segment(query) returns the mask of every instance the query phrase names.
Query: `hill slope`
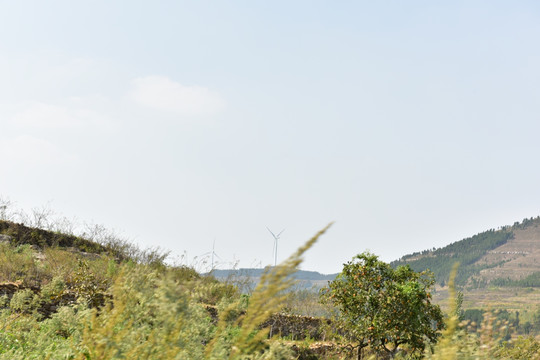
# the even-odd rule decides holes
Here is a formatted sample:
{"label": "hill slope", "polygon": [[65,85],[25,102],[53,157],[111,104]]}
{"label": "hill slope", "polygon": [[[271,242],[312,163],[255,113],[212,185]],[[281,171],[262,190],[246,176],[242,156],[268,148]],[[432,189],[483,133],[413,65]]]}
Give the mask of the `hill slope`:
{"label": "hill slope", "polygon": [[540,287],[540,280],[537,275],[540,274],[540,217],[522,220],[511,226],[505,226],[497,230],[492,229],[451,244],[445,247],[404,256],[399,260],[392,262],[392,266],[408,264],[416,271],[421,271],[429,269],[435,274],[437,282],[444,286],[448,280],[451,268],[455,262],[459,262],[460,266],[456,281],[458,285],[474,288],[483,288],[489,284],[503,286],[529,286]]}

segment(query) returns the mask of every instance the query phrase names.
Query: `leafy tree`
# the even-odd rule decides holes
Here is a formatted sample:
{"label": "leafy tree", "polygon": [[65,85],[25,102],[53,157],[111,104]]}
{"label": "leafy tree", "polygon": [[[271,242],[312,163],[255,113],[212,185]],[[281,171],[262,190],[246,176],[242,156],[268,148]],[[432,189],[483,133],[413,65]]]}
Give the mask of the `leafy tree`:
{"label": "leafy tree", "polygon": [[379,352],[386,352],[393,357],[400,346],[405,345],[412,356],[420,357],[424,350],[426,342],[434,343],[440,335],[440,331],[444,326],[442,313],[438,305],[432,304],[430,290],[434,283],[433,275],[427,272],[417,273],[408,266],[400,266],[394,269],[388,264],[379,260],[378,257],[368,252],[358,255],[345,265],[341,273],[321,291],[321,301],[333,304],[338,310],[338,318],[352,339],[357,342],[359,360],[363,349],[368,346]]}

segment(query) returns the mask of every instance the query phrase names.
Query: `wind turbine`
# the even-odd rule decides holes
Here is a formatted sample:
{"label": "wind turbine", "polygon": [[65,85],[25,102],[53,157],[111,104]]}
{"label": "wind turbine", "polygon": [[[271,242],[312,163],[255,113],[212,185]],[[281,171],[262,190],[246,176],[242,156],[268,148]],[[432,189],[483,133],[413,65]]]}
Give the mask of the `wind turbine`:
{"label": "wind turbine", "polygon": [[280,235],[284,232],[285,228],[276,235],[267,227],[266,227],[269,232],[270,232],[274,239],[274,246],[273,250],[274,254],[275,266],[277,265],[277,257],[278,241],[280,237]]}
{"label": "wind turbine", "polygon": [[214,270],[214,257],[216,257],[221,260],[221,258],[217,254],[215,251],[215,238],[213,242],[212,251],[210,252],[208,252],[202,255],[203,256],[211,255],[211,270]]}

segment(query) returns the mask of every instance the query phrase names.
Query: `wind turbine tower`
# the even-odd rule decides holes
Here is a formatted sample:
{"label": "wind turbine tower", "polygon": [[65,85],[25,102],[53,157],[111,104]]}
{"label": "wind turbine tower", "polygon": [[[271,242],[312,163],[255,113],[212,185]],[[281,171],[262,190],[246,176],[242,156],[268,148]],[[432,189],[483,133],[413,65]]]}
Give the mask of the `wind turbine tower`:
{"label": "wind turbine tower", "polygon": [[212,251],[210,252],[208,252],[200,256],[205,256],[205,257],[209,255],[211,256],[211,271],[214,270],[214,265],[215,263],[214,258],[217,257],[220,261],[221,259],[217,253],[215,251],[215,238],[213,242]]}
{"label": "wind turbine tower", "polygon": [[274,246],[273,250],[274,260],[274,266],[278,265],[277,264],[277,260],[278,242],[280,235],[284,232],[285,228],[276,235],[267,227],[267,230],[270,232],[274,239]]}

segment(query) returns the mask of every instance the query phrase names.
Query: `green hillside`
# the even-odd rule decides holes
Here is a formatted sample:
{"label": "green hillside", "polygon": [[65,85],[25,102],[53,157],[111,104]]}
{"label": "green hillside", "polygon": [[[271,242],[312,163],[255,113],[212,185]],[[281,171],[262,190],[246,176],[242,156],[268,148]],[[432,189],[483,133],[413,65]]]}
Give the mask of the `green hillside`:
{"label": "green hillside", "polygon": [[532,228],[537,228],[540,223],[540,217],[527,219],[510,226],[504,226],[497,230],[491,229],[468,238],[453,243],[441,248],[419,252],[404,256],[400,259],[390,264],[395,267],[406,264],[410,265],[415,271],[422,271],[428,269],[434,273],[437,283],[444,286],[448,281],[453,264],[459,261],[460,265],[456,281],[458,286],[482,287],[490,283],[499,285],[508,284],[520,286],[528,286],[533,283],[532,279],[520,281],[516,280],[496,279],[486,279],[484,275],[492,269],[501,268],[514,259],[508,256],[497,258],[486,258],[493,253],[504,253],[508,255],[516,255],[521,252],[523,256],[537,256],[533,253],[527,254],[522,251],[495,251],[505,245],[517,245],[522,237],[515,237],[518,232]]}

